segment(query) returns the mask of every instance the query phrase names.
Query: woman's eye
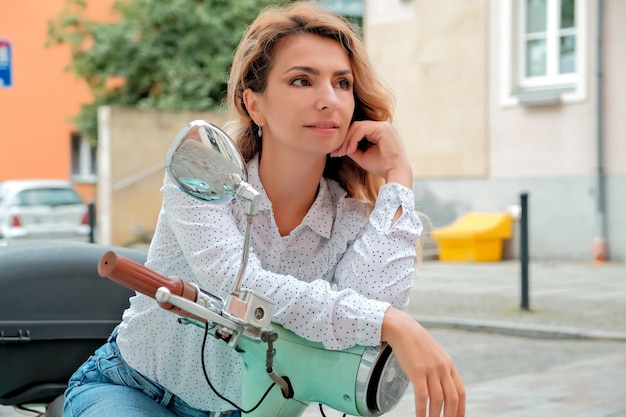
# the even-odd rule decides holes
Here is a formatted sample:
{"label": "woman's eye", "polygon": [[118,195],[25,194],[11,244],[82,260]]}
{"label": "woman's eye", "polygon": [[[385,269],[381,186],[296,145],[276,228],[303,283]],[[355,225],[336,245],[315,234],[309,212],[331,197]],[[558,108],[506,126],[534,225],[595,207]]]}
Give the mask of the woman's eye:
{"label": "woman's eye", "polygon": [[296,78],[291,81],[292,86],[293,85],[298,86],[309,86],[310,84],[310,82],[305,78]]}
{"label": "woman's eye", "polygon": [[349,90],[352,88],[352,83],[350,80],[346,79],[341,79],[337,84],[337,85],[340,89]]}

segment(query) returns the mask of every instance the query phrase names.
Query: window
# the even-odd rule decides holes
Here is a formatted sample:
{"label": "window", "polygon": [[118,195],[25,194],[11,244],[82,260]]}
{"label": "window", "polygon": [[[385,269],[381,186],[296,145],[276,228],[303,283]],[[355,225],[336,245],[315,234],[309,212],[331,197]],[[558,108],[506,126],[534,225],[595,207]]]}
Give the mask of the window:
{"label": "window", "polygon": [[506,0],[501,3],[502,11],[502,52],[501,59],[507,61],[503,67],[505,101],[527,104],[549,104],[558,102],[579,101],[585,98],[586,93],[585,74],[585,20],[587,0]]}
{"label": "window", "polygon": [[526,0],[521,2],[520,21],[520,63],[521,84],[531,86],[539,85],[575,82],[576,72],[576,64],[575,55],[576,49],[575,0]]}
{"label": "window", "polygon": [[71,135],[71,159],[72,179],[76,182],[83,182],[92,183],[96,181],[97,170],[96,161],[96,147],[92,145],[86,137],[77,132],[73,132]]}
{"label": "window", "polygon": [[83,204],[82,201],[78,195],[73,189],[65,188],[40,188],[38,189],[34,189],[21,191],[17,196],[16,203],[17,206],[39,206],[44,205],[48,206],[71,205]]}

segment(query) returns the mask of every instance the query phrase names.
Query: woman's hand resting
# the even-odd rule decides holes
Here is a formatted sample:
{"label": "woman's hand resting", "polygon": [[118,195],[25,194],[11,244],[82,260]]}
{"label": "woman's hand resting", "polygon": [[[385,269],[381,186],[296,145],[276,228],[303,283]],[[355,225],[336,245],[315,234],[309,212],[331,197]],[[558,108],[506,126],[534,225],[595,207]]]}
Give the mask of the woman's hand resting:
{"label": "woman's hand resting", "polygon": [[[465,413],[465,389],[451,358],[423,327],[411,316],[396,308],[389,308],[383,321],[382,330],[382,340],[391,346],[398,363],[414,387],[416,417],[439,417],[443,413],[443,417],[463,417]],[[334,157],[348,156],[364,169],[383,178],[388,182],[395,182],[412,189],[413,174],[411,166],[402,142],[397,133],[390,123],[375,121],[356,121],[350,126],[344,143],[330,155]],[[362,140],[368,141],[367,146],[358,146]]]}
{"label": "woman's hand resting", "polygon": [[414,389],[416,417],[439,417],[443,411],[443,417],[463,417],[465,413],[465,389],[451,358],[443,349],[417,321],[409,315],[400,310],[393,308],[388,308],[384,318],[382,328],[382,340],[391,346],[398,363],[412,384]]}
{"label": "woman's hand resting", "polygon": [[[390,123],[377,121],[357,121],[352,123],[347,133],[344,143],[336,150],[331,153],[332,157],[348,156],[364,169],[384,179],[388,182],[395,182],[410,188],[412,187],[412,169],[400,137]],[[363,140],[369,142],[367,147],[359,149],[358,144]]]}

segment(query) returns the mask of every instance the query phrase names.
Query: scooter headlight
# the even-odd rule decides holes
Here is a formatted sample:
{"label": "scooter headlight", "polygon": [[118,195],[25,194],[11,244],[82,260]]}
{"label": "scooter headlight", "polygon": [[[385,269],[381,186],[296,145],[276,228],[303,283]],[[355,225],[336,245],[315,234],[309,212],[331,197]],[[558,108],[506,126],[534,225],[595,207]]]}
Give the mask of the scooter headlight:
{"label": "scooter headlight", "polygon": [[391,410],[398,404],[407,387],[409,382],[397,362],[390,346],[385,344],[379,348],[367,347],[363,354],[357,375],[356,386],[356,405],[361,416],[378,416]]}

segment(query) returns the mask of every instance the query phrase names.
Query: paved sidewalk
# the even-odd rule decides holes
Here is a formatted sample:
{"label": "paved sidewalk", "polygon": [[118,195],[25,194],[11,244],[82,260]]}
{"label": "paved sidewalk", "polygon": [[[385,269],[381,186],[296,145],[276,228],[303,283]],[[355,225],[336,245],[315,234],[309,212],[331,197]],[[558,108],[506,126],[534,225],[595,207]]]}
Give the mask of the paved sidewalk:
{"label": "paved sidewalk", "polygon": [[521,310],[521,267],[519,261],[510,261],[491,263],[450,263],[426,260],[418,269],[418,276],[412,292],[409,311],[427,327],[450,327],[502,332],[530,336],[581,338],[601,338],[626,340],[626,264],[610,263],[599,264],[562,262],[541,262],[531,263],[528,268],[529,296],[529,311]]}

